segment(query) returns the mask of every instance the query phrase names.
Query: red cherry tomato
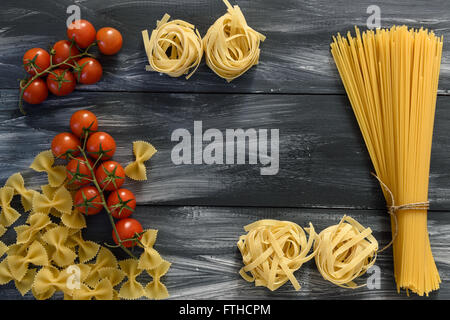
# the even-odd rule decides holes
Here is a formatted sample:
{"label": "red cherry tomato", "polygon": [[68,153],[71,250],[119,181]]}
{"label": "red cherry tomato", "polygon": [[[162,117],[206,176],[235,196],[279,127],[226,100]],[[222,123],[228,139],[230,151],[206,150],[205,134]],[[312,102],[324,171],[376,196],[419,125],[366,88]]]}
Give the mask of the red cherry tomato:
{"label": "red cherry tomato", "polygon": [[116,150],[116,144],[114,139],[108,134],[104,132],[97,132],[92,134],[89,138],[87,142],[86,148],[88,153],[92,158],[97,159],[102,153],[102,160],[107,160],[111,158],[114,154]]}
{"label": "red cherry tomato", "polygon": [[[66,60],[69,56],[74,56],[79,54],[79,51],[74,43],[71,47],[71,42],[67,40],[61,40],[57,42],[56,42],[52,49],[53,51],[52,60],[53,64],[57,64],[61,63]],[[58,67],[61,69],[66,69],[70,68],[70,66],[66,64],[63,64]],[[66,62],[74,66],[74,59],[70,59],[70,60]]]}
{"label": "red cherry tomato", "polygon": [[102,67],[100,63],[96,59],[88,57],[85,57],[77,61],[78,67],[82,70],[75,70],[75,74],[78,82],[84,84],[93,84],[97,82],[101,79],[102,75]]}
{"label": "red cherry tomato", "polygon": [[67,30],[67,35],[70,40],[74,39],[77,44],[80,48],[86,48],[95,41],[96,31],[94,27],[91,23],[86,20],[80,19],[82,20],[76,20],[70,24]]}
{"label": "red cherry tomato", "polygon": [[[74,184],[79,186],[89,184],[93,178],[84,158],[82,157],[78,157],[69,161],[66,167],[67,176],[70,182]],[[89,165],[93,168],[93,162],[88,158]]]}
{"label": "red cherry tomato", "polygon": [[97,181],[101,188],[108,191],[112,191],[117,189],[121,187],[125,180],[125,173],[123,168],[118,162],[114,161],[106,161],[101,164],[95,171],[95,177]]}
{"label": "red cherry tomato", "polygon": [[91,186],[87,186],[78,190],[74,198],[74,204],[78,211],[83,214],[88,215],[94,215],[100,212],[103,207],[102,202],[99,191],[95,187]]}
{"label": "red cherry tomato", "polygon": [[54,94],[58,96],[64,96],[74,91],[76,83],[75,79],[72,73],[68,70],[58,69],[54,69],[51,74],[48,75],[47,80],[47,85],[50,91]]}
{"label": "red cherry tomato", "polygon": [[107,200],[107,205],[113,217],[119,219],[127,218],[134,212],[136,205],[136,199],[134,195],[130,190],[123,188],[117,190],[112,192],[109,196]]}
{"label": "red cherry tomato", "polygon": [[36,73],[35,71],[30,64],[30,63],[34,58],[34,62],[37,72],[41,72],[49,67],[50,63],[50,57],[49,53],[45,50],[41,48],[32,48],[25,53],[23,57],[23,64],[25,69],[30,75],[34,76]]}
{"label": "red cherry tomato", "polygon": [[79,110],[72,114],[70,121],[70,126],[71,130],[76,136],[80,137],[84,136],[86,130],[91,133],[98,130],[98,124],[97,117],[91,111],[87,110]]}
{"label": "red cherry tomato", "polygon": [[[120,240],[130,239],[136,236],[137,233],[141,235],[137,238],[141,240],[143,230],[142,226],[137,220],[130,218],[126,218],[120,220],[115,224]],[[128,248],[132,247],[136,245],[136,241],[125,241],[121,243]],[[115,233],[113,229],[112,236],[114,241],[117,245],[119,243]]]}
{"label": "red cherry tomato", "polygon": [[96,37],[99,49],[101,53],[107,55],[111,55],[116,54],[120,50],[122,46],[123,40],[121,33],[117,29],[109,27],[104,27],[97,31]]}
{"label": "red cherry tomato", "polygon": [[23,96],[24,101],[25,101],[30,104],[39,104],[46,100],[48,96],[48,89],[46,84],[45,81],[40,78],[36,78],[24,91]]}
{"label": "red cherry tomato", "polygon": [[55,136],[52,141],[51,146],[52,151],[55,157],[60,157],[58,158],[66,159],[66,155],[69,153],[73,155],[73,156],[77,156],[80,152],[78,147],[80,146],[80,140],[75,136],[72,133],[64,132]]}

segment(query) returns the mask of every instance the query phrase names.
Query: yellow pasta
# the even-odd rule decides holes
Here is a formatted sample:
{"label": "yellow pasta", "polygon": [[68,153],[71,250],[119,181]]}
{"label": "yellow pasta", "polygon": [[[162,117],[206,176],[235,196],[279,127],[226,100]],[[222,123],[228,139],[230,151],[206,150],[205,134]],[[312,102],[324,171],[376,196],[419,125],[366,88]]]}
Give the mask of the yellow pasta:
{"label": "yellow pasta", "polygon": [[163,260],[160,255],[153,247],[156,241],[157,234],[157,230],[149,229],[151,230],[146,230],[141,239],[139,245],[143,247],[144,250],[139,259],[138,264],[138,268],[142,270],[146,270],[153,269],[157,267],[161,264]]}
{"label": "yellow pasta", "polygon": [[6,226],[5,228],[1,223],[0,225],[0,237],[2,237],[5,233],[7,230]]}
{"label": "yellow pasta", "polygon": [[9,249],[9,248],[4,242],[0,241],[0,259]]}
{"label": "yellow pasta", "polygon": [[203,54],[203,44],[199,33],[195,26],[182,20],[173,20],[169,22],[170,16],[166,13],[161,20],[157,22],[156,27],[149,38],[147,29],[142,31],[144,45],[149,64],[146,68],[147,71],[154,71],[164,73],[172,77],[178,77],[187,74],[186,79],[189,79],[197,69],[201,61]]}
{"label": "yellow pasta", "polygon": [[107,279],[111,282],[112,286],[116,286],[116,285],[120,284],[125,277],[126,275],[124,271],[120,269],[109,267],[105,267],[98,270],[99,277],[102,279]]}
{"label": "yellow pasta", "polygon": [[100,300],[112,300],[113,296],[113,288],[110,281],[107,279],[103,279],[91,290],[87,285],[82,284],[80,289],[76,289],[73,294],[73,298],[77,300],[89,300],[93,299]]}
{"label": "yellow pasta", "polygon": [[137,299],[145,295],[144,289],[140,283],[135,278],[142,273],[142,270],[138,269],[138,261],[135,259],[127,259],[119,262],[120,267],[122,271],[126,274],[127,280],[121,287],[119,293],[119,297],[123,299]]}
{"label": "yellow pasta", "polygon": [[67,247],[78,247],[77,253],[80,263],[84,263],[88,261],[93,259],[97,254],[100,248],[100,245],[92,241],[82,239],[81,231],[77,231],[76,233],[70,236],[67,240]]}
{"label": "yellow pasta", "polygon": [[69,229],[63,226],[58,226],[47,231],[42,237],[43,240],[54,248],[54,251],[51,255],[51,261],[55,263],[57,266],[62,267],[72,264],[75,260],[76,254],[72,249],[67,246],[66,242],[69,235]]}
{"label": "yellow pasta", "polygon": [[356,27],[356,37],[352,37],[349,31],[346,37],[339,36],[332,38],[331,51],[358,123],[390,211],[393,239],[394,271],[398,291],[402,288],[423,295],[438,289],[441,282],[431,250],[427,227],[428,187],[431,147],[443,40],[427,29],[409,29],[405,26],[394,26],[389,29],[379,29],[375,32],[371,30],[361,33]]}
{"label": "yellow pasta", "polygon": [[16,209],[12,208],[10,204],[13,198],[14,194],[14,189],[10,187],[5,186],[5,187],[0,188],[0,205],[1,209],[0,214],[0,225],[7,227],[11,225],[20,217],[20,213]]}
{"label": "yellow pasta", "polygon": [[66,212],[61,215],[61,222],[67,227],[74,229],[81,229],[86,227],[86,221],[85,216],[81,213],[75,208],[70,213]]}
{"label": "yellow pasta", "polygon": [[136,160],[126,166],[125,170],[125,174],[130,178],[134,180],[147,180],[146,168],[144,162],[149,160],[157,151],[150,143],[143,141],[134,141],[133,144],[133,152],[135,156]]}
{"label": "yellow pasta", "polygon": [[61,186],[50,196],[36,192],[33,198],[33,211],[48,214],[51,212],[51,209],[55,209],[57,211],[61,213],[72,213],[72,209],[73,205],[72,197],[69,191],[63,186]]}
{"label": "yellow pasta", "polygon": [[219,18],[214,23],[208,30],[203,40],[206,60],[206,64],[219,76],[225,79],[229,82],[243,74],[254,65],[258,64],[260,53],[260,42],[265,41],[265,36],[248,26],[245,18],[238,5],[232,6],[227,0],[223,0],[228,9],[226,14]]}
{"label": "yellow pasta", "polygon": [[149,270],[145,271],[152,277],[152,281],[147,284],[145,288],[145,296],[150,299],[155,299],[157,300],[169,298],[169,294],[166,287],[159,279],[166,274],[170,268],[171,263],[165,260],[163,260],[156,268]]}
{"label": "yellow pasta", "polygon": [[99,273],[102,268],[108,267],[116,269],[118,268],[118,263],[116,258],[110,250],[105,247],[101,247],[98,253],[95,263],[88,265],[92,268],[85,282],[88,286],[93,287],[101,278]]}
{"label": "yellow pasta", "polygon": [[35,268],[28,269],[23,277],[20,281],[16,280],[12,273],[10,272],[8,264],[6,259],[0,262],[0,285],[4,285],[14,280],[15,285],[17,289],[21,294],[23,296],[31,289],[34,279],[36,272]]}
{"label": "yellow pasta", "polygon": [[47,172],[48,176],[48,180],[49,184],[53,187],[59,187],[63,183],[66,178],[66,171],[64,166],[53,166],[55,160],[53,154],[51,150],[40,152],[29,167],[38,172]]}
{"label": "yellow pasta", "polygon": [[277,289],[290,280],[296,290],[300,290],[300,285],[295,277],[293,273],[301,267],[306,262],[310,260],[316,255],[317,248],[309,256],[308,254],[314,243],[317,239],[317,236],[311,222],[309,228],[304,228],[309,235],[308,240],[304,229],[292,222],[266,219],[257,221],[244,227],[247,234],[240,237],[237,245],[242,255],[244,266],[239,273],[247,282],[255,282],[255,286],[264,286],[273,291]]}
{"label": "yellow pasta", "polygon": [[34,241],[27,249],[25,255],[16,255],[8,254],[7,259],[9,269],[14,279],[18,281],[22,280],[27,272],[29,264],[40,266],[44,266],[48,265],[48,260],[47,253],[42,245],[38,241]]}
{"label": "yellow pasta", "polygon": [[315,259],[316,265],[324,279],[344,288],[357,288],[365,285],[358,286],[352,281],[362,275],[375,263],[378,249],[378,243],[373,236],[370,228],[365,228],[351,217],[345,216],[341,219],[339,224],[328,227],[319,234],[319,240],[315,242],[314,247],[317,252]]}
{"label": "yellow pasta", "polygon": [[35,239],[39,232],[51,223],[50,219],[47,214],[39,213],[31,214],[27,220],[27,224],[15,227],[14,229],[17,235],[16,238],[16,244],[23,244],[28,243]]}
{"label": "yellow pasta", "polygon": [[11,187],[15,190],[15,194],[17,194],[21,195],[21,202],[24,209],[24,211],[28,211],[32,209],[32,202],[35,191],[30,189],[27,189],[25,186],[24,180],[21,174],[20,173],[16,173],[11,176],[8,179],[5,184],[5,186]]}

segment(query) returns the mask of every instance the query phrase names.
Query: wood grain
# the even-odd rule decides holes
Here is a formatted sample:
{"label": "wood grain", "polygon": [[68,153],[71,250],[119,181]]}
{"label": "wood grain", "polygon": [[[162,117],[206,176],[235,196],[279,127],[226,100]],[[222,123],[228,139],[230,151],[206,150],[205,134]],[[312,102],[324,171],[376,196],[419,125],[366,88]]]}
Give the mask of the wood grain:
{"label": "wood grain", "polygon": [[[204,92],[288,93],[343,93],[343,89],[329,51],[331,36],[353,30],[355,25],[365,29],[368,16],[367,9],[374,1],[340,0],[336,1],[320,0],[286,0],[281,2],[264,0],[237,0],[250,26],[266,35],[267,39],[262,45],[260,64],[238,79],[229,84],[217,76],[203,63],[196,74],[188,82],[184,78],[174,79],[155,73],[144,72],[146,61],[140,32],[144,29],[152,30],[157,20],[167,12],[175,18],[183,19],[196,25],[202,36],[216,19],[225,13],[226,8],[221,0],[206,0],[128,1],[114,0],[108,1],[90,0],[76,3],[81,7],[82,17],[94,23],[97,28],[108,26],[117,27],[124,35],[124,49],[117,55],[100,59],[104,67],[104,78],[97,85],[83,86],[82,90],[99,91]],[[73,0],[41,0],[38,7],[31,1],[3,0],[0,16],[0,88],[17,88],[17,77],[22,74],[21,57],[26,50],[35,46],[47,48],[54,42],[66,38],[65,25],[67,6],[73,4]],[[406,24],[412,27],[423,27],[431,28],[444,37],[444,48],[448,47],[450,36],[450,13],[447,0],[415,1],[413,6],[409,0],[394,1],[383,0],[375,2],[380,8],[383,28],[396,24]],[[450,53],[445,49],[442,60],[440,94],[450,94]]]}
{"label": "wood grain", "polygon": [[[267,218],[293,221],[304,227],[311,221],[318,232],[335,223],[345,214],[349,214],[364,225],[371,228],[380,245],[386,244],[390,238],[389,219],[384,211],[376,210],[341,210],[274,208],[193,207],[138,206],[135,215],[146,227],[159,229],[156,247],[163,257],[173,263],[171,268],[164,281],[168,288],[172,299],[245,299],[250,297],[255,299],[421,299],[414,295],[408,298],[404,292],[397,294],[393,277],[391,249],[379,256],[376,263],[381,272],[381,288],[372,290],[362,288],[354,290],[340,288],[324,280],[316,268],[314,261],[307,262],[295,275],[302,287],[300,291],[295,291],[291,284],[286,284],[274,293],[265,288],[257,287],[239,277],[238,271],[242,266],[241,257],[236,245],[239,236],[244,233],[243,226],[257,220]],[[430,212],[429,217],[429,224],[432,247],[442,281],[442,289],[432,294],[431,299],[449,299],[450,259],[448,248],[450,229],[450,217],[448,212]],[[84,237],[102,243],[110,239],[111,233],[106,214],[88,217],[88,227],[84,233]],[[12,284],[0,287],[0,299],[16,299],[21,297]],[[15,233],[11,229],[3,238],[7,242],[14,241]],[[150,280],[147,275],[143,275],[138,279],[145,284]],[[358,283],[365,283],[367,276],[360,277]],[[120,257],[122,252],[116,250],[116,255]],[[29,292],[24,298],[32,299]]]}
{"label": "wood grain", "polygon": [[[25,117],[16,115],[15,91],[3,90],[2,95],[4,106],[0,124],[0,161],[1,165],[0,182],[5,181],[12,174],[28,167],[39,152],[48,149],[51,141],[57,133],[69,130],[68,125],[71,114],[80,107],[96,105],[88,108],[98,115],[101,129],[110,133],[117,141],[118,148],[115,159],[125,164],[133,160],[131,148],[132,141],[144,139],[154,144],[159,151],[149,162],[149,182],[144,184],[137,182],[127,182],[127,186],[136,193],[140,203],[149,204],[290,207],[384,208],[384,201],[376,181],[370,174],[372,167],[360,133],[346,97],[330,95],[297,96],[293,95],[169,94],[127,93],[75,93],[65,98],[50,99],[45,105],[27,109],[31,112]],[[280,130],[280,169],[278,174],[273,176],[260,176],[260,165],[174,165],[171,159],[171,150],[178,142],[171,142],[171,133],[178,128],[187,128],[192,134],[194,120],[202,120],[204,129],[216,128],[224,132],[226,128],[234,129],[263,128]],[[450,210],[450,188],[448,162],[450,155],[450,138],[447,133],[450,126],[450,118],[447,111],[450,106],[450,97],[443,96],[438,99],[430,179],[430,197],[432,210]],[[31,170],[24,171],[33,187],[46,182],[46,174],[32,174]]]}

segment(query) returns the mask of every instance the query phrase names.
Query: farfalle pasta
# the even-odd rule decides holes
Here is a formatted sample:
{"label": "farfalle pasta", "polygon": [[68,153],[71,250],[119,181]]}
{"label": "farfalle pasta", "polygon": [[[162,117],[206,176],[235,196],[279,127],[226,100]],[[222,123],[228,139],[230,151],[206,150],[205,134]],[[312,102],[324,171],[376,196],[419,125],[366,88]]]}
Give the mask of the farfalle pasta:
{"label": "farfalle pasta", "polygon": [[9,248],[4,242],[0,241],[0,259],[9,249]]}
{"label": "farfalle pasta", "polygon": [[10,281],[14,281],[15,285],[17,289],[23,297],[31,289],[37,270],[36,268],[31,268],[27,270],[25,274],[20,281],[15,279],[12,273],[11,273],[6,259],[0,262],[0,285],[4,285],[10,282]]}
{"label": "farfalle pasta", "polygon": [[73,202],[72,197],[69,191],[63,186],[61,186],[52,194],[47,193],[47,195],[36,192],[33,198],[33,212],[41,212],[47,214],[51,212],[52,208],[61,213],[72,213]]}
{"label": "farfalle pasta", "polygon": [[24,244],[34,240],[38,233],[46,227],[51,223],[49,216],[45,214],[41,213],[35,213],[31,215],[27,220],[27,224],[18,226],[14,228],[17,234],[16,239],[16,243],[20,244]]}
{"label": "farfalle pasta", "polygon": [[9,177],[5,184],[5,186],[11,187],[15,190],[15,194],[19,194],[21,197],[21,201],[24,211],[30,211],[32,208],[32,202],[35,191],[30,189],[25,188],[25,183],[23,178],[21,174],[20,173],[16,173]]}
{"label": "farfalle pasta", "polygon": [[143,272],[138,267],[138,261],[134,259],[127,259],[119,262],[120,267],[127,277],[127,281],[124,283],[122,285],[119,292],[119,297],[123,299],[137,299],[145,295],[144,287],[135,279]]}
{"label": "farfalle pasta", "polygon": [[171,263],[165,260],[163,260],[159,265],[159,266],[155,268],[150,270],[145,271],[151,276],[153,280],[146,285],[145,289],[145,296],[150,299],[157,299],[155,300],[165,299],[169,297],[168,291],[165,285],[161,282],[160,278],[166,274],[170,268]]}
{"label": "farfalle pasta", "polygon": [[91,270],[88,277],[85,281],[86,285],[93,287],[101,278],[100,273],[99,275],[100,270],[106,267],[115,268],[115,270],[118,266],[117,259],[111,251],[105,247],[101,247],[98,253],[95,263],[89,264]]}
{"label": "farfalle pasta", "polygon": [[49,263],[46,250],[38,241],[34,241],[27,249],[25,255],[8,255],[7,260],[9,269],[14,279],[21,282],[27,272],[29,265],[31,264],[39,266],[45,266]]}
{"label": "farfalle pasta", "polygon": [[49,184],[53,187],[58,187],[63,184],[66,178],[66,170],[64,166],[53,166],[55,159],[51,150],[47,150],[40,153],[36,156],[33,162],[29,167],[38,172],[47,172],[48,176],[48,180]]}
{"label": "farfalle pasta", "polygon": [[136,160],[125,167],[125,173],[130,179],[142,181],[143,180],[147,180],[146,168],[144,162],[149,160],[157,151],[150,143],[143,141],[134,141],[133,144],[133,152]]}
{"label": "farfalle pasta", "polygon": [[20,213],[16,210],[10,205],[14,195],[14,189],[10,187],[5,186],[5,187],[0,188],[0,205],[1,209],[0,214],[0,225],[7,227],[11,225],[20,217]]}
{"label": "farfalle pasta", "polygon": [[163,260],[160,255],[153,247],[156,241],[157,235],[157,230],[150,229],[145,231],[140,240],[140,246],[142,246],[144,250],[139,259],[138,264],[138,268],[144,270],[153,269],[157,267],[161,264]]}
{"label": "farfalle pasta", "polygon": [[86,220],[84,215],[79,212],[75,207],[70,213],[68,212],[61,214],[61,222],[66,226],[73,229],[81,229],[86,227]]}
{"label": "farfalle pasta", "polygon": [[89,300],[93,299],[100,300],[112,300],[113,296],[113,287],[111,283],[108,279],[103,279],[97,283],[93,289],[89,288],[87,285],[82,284],[80,289],[76,289],[73,294],[73,298],[77,300]]}
{"label": "farfalle pasta", "polygon": [[82,236],[81,231],[77,231],[77,232],[69,237],[67,242],[67,246],[72,247],[77,247],[78,258],[81,263],[84,263],[88,261],[93,259],[97,254],[101,246],[92,241],[84,240]]}
{"label": "farfalle pasta", "polygon": [[50,256],[51,261],[55,263],[58,267],[63,267],[73,263],[75,261],[76,255],[72,249],[67,246],[66,242],[69,235],[69,228],[62,226],[58,226],[47,231],[42,237],[43,240],[54,248],[54,252]]}

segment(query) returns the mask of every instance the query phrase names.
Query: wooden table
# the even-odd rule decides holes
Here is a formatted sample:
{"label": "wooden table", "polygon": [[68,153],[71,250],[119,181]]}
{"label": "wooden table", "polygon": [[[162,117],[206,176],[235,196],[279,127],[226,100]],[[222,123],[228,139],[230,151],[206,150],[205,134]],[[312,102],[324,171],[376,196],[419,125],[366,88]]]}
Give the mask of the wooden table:
{"label": "wooden table", "polygon": [[[98,116],[101,128],[116,138],[118,148],[115,159],[125,164],[132,160],[131,143],[136,140],[148,140],[159,150],[149,163],[150,179],[143,183],[127,181],[126,186],[135,192],[139,205],[135,214],[145,227],[159,229],[156,247],[173,265],[165,280],[172,299],[400,299],[407,298],[405,293],[397,294],[393,274],[391,249],[380,255],[376,263],[381,269],[381,290],[344,290],[323,280],[312,260],[295,273],[303,288],[297,293],[289,283],[274,293],[247,283],[237,273],[243,262],[235,244],[245,225],[261,218],[291,220],[305,227],[311,221],[319,231],[336,222],[346,213],[372,229],[380,244],[386,244],[391,237],[389,220],[379,186],[370,173],[372,167],[361,136],[329,51],[331,35],[353,29],[354,24],[365,29],[367,17],[366,9],[373,1],[286,0],[281,2],[266,0],[242,0],[238,2],[250,26],[268,37],[261,47],[260,64],[235,81],[228,83],[214,74],[204,63],[190,80],[145,71],[146,59],[140,33],[143,29],[153,29],[157,20],[167,12],[174,18],[186,20],[196,25],[203,36],[215,20],[226,11],[221,0],[109,1],[91,0],[80,2],[82,18],[91,21],[96,27],[111,26],[121,30],[125,44],[119,55],[99,58],[105,70],[102,80],[94,85],[77,87],[75,92],[64,98],[52,97],[40,106],[27,106],[28,116],[22,116],[17,110],[18,80],[24,74],[21,64],[22,54],[31,47],[45,47],[65,37],[66,8],[74,1],[31,1],[3,0],[0,15],[0,144],[1,184],[14,172],[22,172],[29,187],[46,183],[46,176],[27,169],[36,154],[48,148],[55,134],[68,130],[68,120],[74,111],[87,107]],[[387,1],[378,1],[383,27],[400,24],[418,27],[423,25],[445,36],[431,162],[429,230],[433,251],[443,283],[439,291],[430,296],[434,299],[450,298],[450,214],[450,42],[450,16],[447,0],[431,1]],[[276,176],[260,176],[260,165],[173,165],[170,155],[175,143],[170,140],[171,133],[179,127],[192,131],[195,120],[203,121],[203,128],[280,129],[280,170]],[[85,238],[103,242],[110,240],[111,229],[105,214],[89,218]],[[22,299],[11,283],[0,288],[0,299]],[[14,230],[9,230],[2,240],[11,243],[15,238]]]}

